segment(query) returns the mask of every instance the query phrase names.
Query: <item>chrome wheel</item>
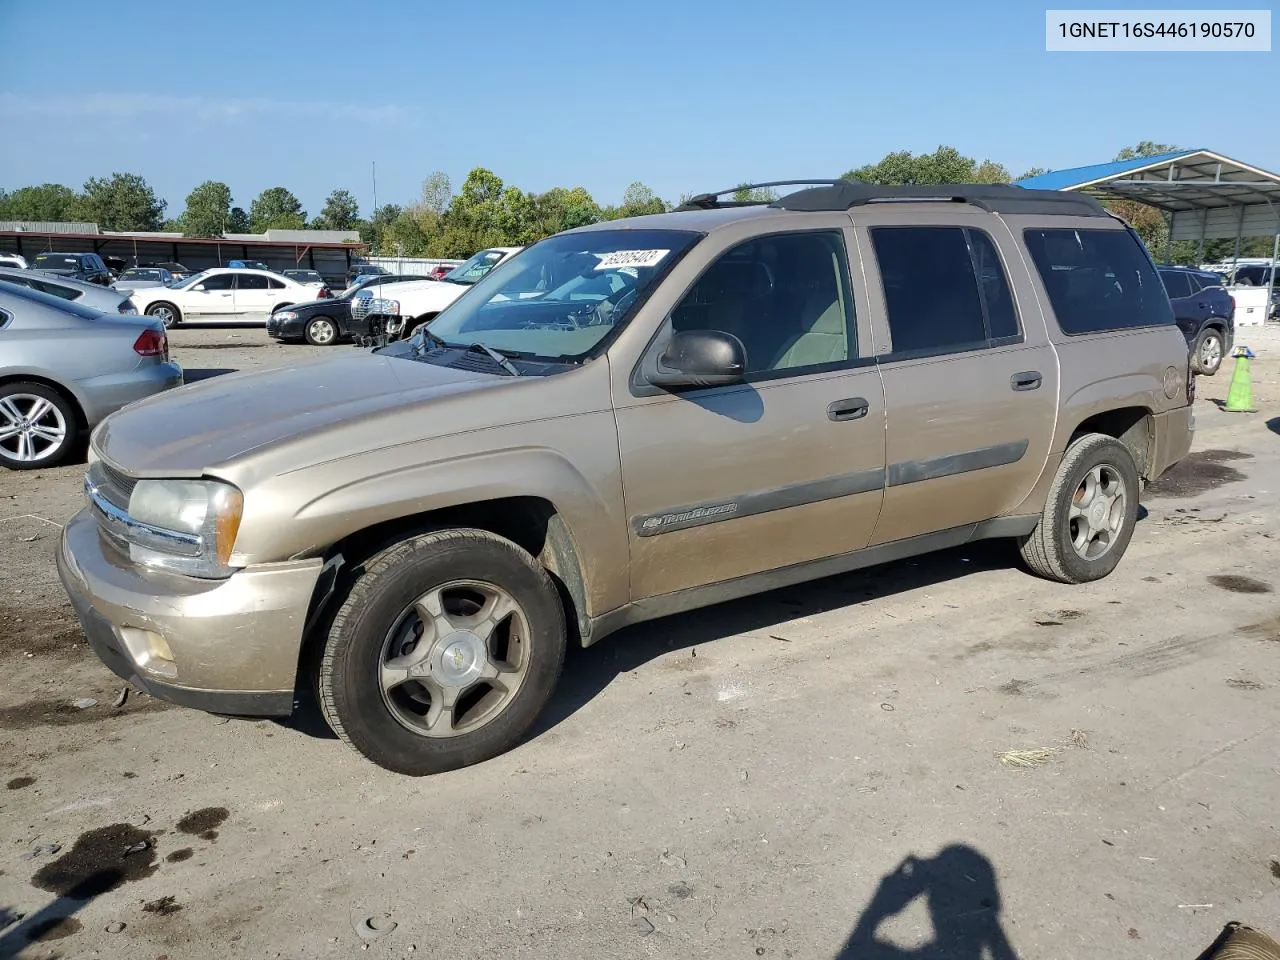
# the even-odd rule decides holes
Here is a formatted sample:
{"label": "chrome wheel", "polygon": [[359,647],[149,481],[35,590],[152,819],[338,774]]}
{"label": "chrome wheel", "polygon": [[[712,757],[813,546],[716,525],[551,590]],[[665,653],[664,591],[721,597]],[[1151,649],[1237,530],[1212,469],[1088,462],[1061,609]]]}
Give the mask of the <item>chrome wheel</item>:
{"label": "chrome wheel", "polygon": [[1068,513],[1069,531],[1074,551],[1081,559],[1092,561],[1101,558],[1111,550],[1125,523],[1127,492],[1120,471],[1112,465],[1104,463],[1091,468],[1076,489]]}
{"label": "chrome wheel", "polygon": [[148,315],[160,320],[167,329],[174,324],[176,317],[174,310],[167,306],[162,305],[153,307],[147,311]]}
{"label": "chrome wheel", "polygon": [[51,457],[62,448],[68,432],[68,424],[61,410],[47,398],[32,394],[14,393],[0,398],[0,447],[9,459],[24,463],[34,463]]}
{"label": "chrome wheel", "polygon": [[1222,359],[1223,347],[1221,339],[1216,335],[1210,334],[1203,339],[1199,351],[1199,365],[1207,372],[1216,370]]}
{"label": "chrome wheel", "polygon": [[329,319],[320,318],[312,321],[308,326],[307,333],[308,340],[315,345],[327,345],[333,342],[338,334],[335,326]]}
{"label": "chrome wheel", "polygon": [[379,663],[379,680],[384,704],[400,724],[420,736],[445,739],[474,731],[500,715],[518,692],[528,672],[530,627],[525,611],[506,590],[485,581],[459,580],[435,587],[418,598],[400,617],[385,638]]}

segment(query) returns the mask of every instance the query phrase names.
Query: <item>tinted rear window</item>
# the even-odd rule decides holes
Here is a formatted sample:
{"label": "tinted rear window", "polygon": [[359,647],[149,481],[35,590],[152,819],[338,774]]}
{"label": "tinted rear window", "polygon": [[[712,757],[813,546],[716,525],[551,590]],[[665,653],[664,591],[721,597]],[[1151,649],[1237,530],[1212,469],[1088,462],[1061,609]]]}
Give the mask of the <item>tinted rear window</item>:
{"label": "tinted rear window", "polygon": [[1191,295],[1188,275],[1181,272],[1162,270],[1158,272],[1168,294],[1171,299],[1185,298]]}
{"label": "tinted rear window", "polygon": [[1028,229],[1024,231],[1025,242],[1042,280],[1061,329],[1065,334],[1075,335],[1175,323],[1168,296],[1154,267],[1137,239],[1125,230]]}
{"label": "tinted rear window", "polygon": [[30,288],[9,283],[0,280],[0,295],[4,300],[3,306],[21,316],[24,300],[49,307],[85,319],[99,319],[102,315],[102,311],[98,310]]}

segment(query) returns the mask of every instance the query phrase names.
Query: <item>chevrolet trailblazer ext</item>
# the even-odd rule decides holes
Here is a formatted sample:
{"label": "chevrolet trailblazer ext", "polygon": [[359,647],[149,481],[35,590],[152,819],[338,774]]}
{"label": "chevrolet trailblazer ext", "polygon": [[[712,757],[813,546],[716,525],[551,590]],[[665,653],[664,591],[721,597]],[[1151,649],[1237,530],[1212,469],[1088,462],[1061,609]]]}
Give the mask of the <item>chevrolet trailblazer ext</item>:
{"label": "chevrolet trailblazer ext", "polygon": [[414,338],[293,368],[220,377],[132,405],[94,431],[84,509],[65,525],[58,569],[92,646],[111,669],[159,697],[222,714],[289,715],[299,676],[310,678],[332,729],[365,757],[390,770],[418,776],[481,761],[516,745],[553,693],[568,643],[591,644],[623,625],[982,538],[1011,537],[1034,573],[1069,584],[1101,579],[1118,565],[1133,532],[1141,487],[1188,453],[1192,436],[1190,355],[1154,266],[1136,234],[1087,197],[1002,186],[883,187],[829,180],[766,204],[731,204],[703,194],[673,213],[591,225],[545,239],[499,265]]}

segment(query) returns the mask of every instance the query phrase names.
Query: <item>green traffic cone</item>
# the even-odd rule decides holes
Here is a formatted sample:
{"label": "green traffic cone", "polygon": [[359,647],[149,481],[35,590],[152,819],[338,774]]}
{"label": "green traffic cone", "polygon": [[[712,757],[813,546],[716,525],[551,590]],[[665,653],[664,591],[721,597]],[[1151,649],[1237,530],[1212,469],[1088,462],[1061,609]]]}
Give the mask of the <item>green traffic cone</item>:
{"label": "green traffic cone", "polygon": [[1227,412],[1239,412],[1252,413],[1257,411],[1253,406],[1251,379],[1248,361],[1254,356],[1248,347],[1238,347],[1234,353],[1236,362],[1229,388],[1227,400],[1223,409]]}

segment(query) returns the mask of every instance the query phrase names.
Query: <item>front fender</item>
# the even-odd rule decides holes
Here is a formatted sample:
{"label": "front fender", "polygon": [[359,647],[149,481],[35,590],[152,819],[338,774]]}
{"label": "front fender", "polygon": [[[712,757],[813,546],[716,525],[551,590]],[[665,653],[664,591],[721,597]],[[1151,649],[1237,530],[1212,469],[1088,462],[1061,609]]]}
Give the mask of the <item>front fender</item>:
{"label": "front fender", "polygon": [[[333,544],[376,525],[451,508],[507,498],[535,497],[548,501],[560,517],[579,557],[587,617],[626,603],[629,596],[628,549],[613,417],[603,414],[569,418],[554,428],[544,422],[544,431],[556,445],[515,445],[491,450],[438,450],[426,463],[405,449],[395,462],[387,462],[374,469],[361,457],[340,465],[344,477],[329,476],[323,488],[305,471],[278,478],[246,497],[246,509],[231,561],[233,566],[318,555]],[[280,484],[288,479],[295,490],[313,487],[317,492],[282,509]],[[440,447],[476,443],[477,434],[468,434]]]}

